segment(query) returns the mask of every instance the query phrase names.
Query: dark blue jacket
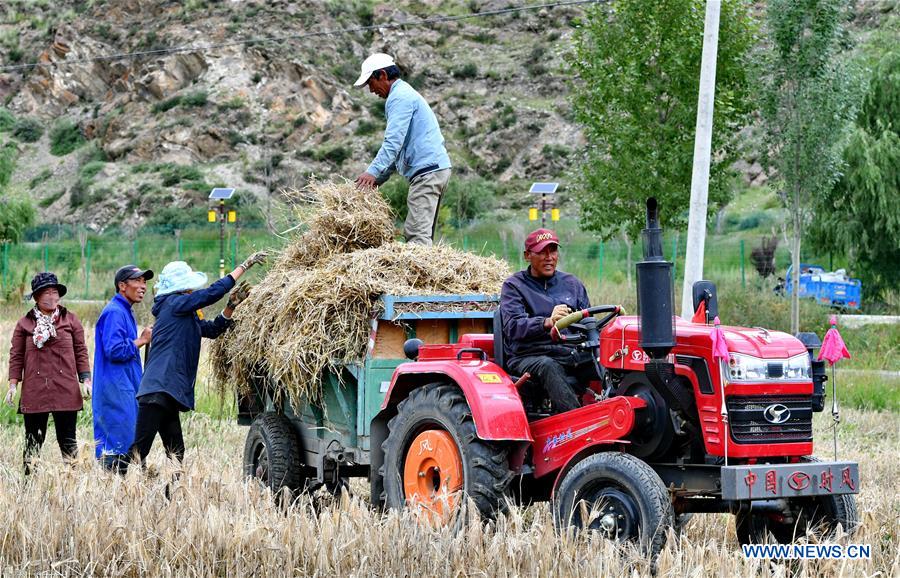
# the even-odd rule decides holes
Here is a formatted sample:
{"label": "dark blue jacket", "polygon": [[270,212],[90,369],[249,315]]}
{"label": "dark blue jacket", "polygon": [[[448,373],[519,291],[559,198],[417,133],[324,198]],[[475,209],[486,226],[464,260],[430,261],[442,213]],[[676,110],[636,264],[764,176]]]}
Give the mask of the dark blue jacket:
{"label": "dark blue jacket", "polygon": [[189,293],[172,293],[156,297],[152,310],[155,320],[148,358],[138,393],[138,397],[154,393],[166,393],[176,400],[182,411],[192,410],[194,406],[194,384],[197,372],[202,337],[216,338],[232,324],[220,314],[212,321],[200,320],[196,311],[217,302],[235,286],[235,280],[228,274],[207,288]]}
{"label": "dark blue jacket", "polygon": [[97,443],[96,454],[98,458],[104,454],[126,454],[133,442],[137,412],[137,401],[136,396],[142,377],[142,369],[138,348],[133,344],[137,337],[137,326],[133,313],[131,303],[120,294],[116,294],[103,310],[95,326],[95,345],[92,406],[93,410],[94,436]]}
{"label": "dark blue jacket", "polygon": [[555,345],[543,324],[556,305],[565,304],[572,310],[586,309],[590,306],[586,289],[577,277],[559,270],[549,279],[539,279],[530,275],[530,267],[511,275],[502,285],[500,306],[503,327],[504,351],[507,363],[517,357],[546,354],[558,352],[561,346]]}

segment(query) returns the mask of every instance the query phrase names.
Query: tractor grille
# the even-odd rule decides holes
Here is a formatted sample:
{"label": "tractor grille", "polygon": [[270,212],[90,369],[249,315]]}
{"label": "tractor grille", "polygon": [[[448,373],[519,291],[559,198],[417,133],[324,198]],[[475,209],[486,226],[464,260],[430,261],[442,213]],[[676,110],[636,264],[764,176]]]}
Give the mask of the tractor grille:
{"label": "tractor grille", "polygon": [[[810,396],[734,396],[727,398],[731,436],[735,442],[752,444],[766,443],[807,442],[812,441],[812,401]],[[783,419],[783,423],[774,423],[770,420],[778,421]],[[786,415],[784,408],[791,413]]]}

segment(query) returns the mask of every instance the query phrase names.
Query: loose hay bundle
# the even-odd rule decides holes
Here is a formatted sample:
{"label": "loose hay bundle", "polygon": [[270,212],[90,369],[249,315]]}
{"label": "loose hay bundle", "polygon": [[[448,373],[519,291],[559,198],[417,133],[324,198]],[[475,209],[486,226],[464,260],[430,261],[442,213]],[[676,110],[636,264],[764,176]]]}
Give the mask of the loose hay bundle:
{"label": "loose hay bundle", "polygon": [[301,191],[289,191],[287,196],[294,204],[296,218],[308,224],[308,229],[285,249],[275,268],[293,268],[311,266],[334,253],[346,253],[361,249],[380,246],[393,240],[394,228],[390,207],[381,195],[370,191],[362,191],[348,183],[314,182]]}
{"label": "loose hay bundle", "polygon": [[404,295],[425,294],[497,293],[509,270],[505,262],[458,251],[447,246],[425,247],[392,242],[393,227],[390,209],[378,194],[358,192],[352,184],[314,183],[305,192],[318,198],[306,232],[294,239],[235,314],[235,327],[215,341],[211,354],[214,375],[221,389],[235,386],[242,391],[248,391],[254,375],[269,375],[280,394],[287,395],[293,403],[320,398],[323,372],[363,357],[370,332],[370,320],[378,315],[379,297],[383,294]]}

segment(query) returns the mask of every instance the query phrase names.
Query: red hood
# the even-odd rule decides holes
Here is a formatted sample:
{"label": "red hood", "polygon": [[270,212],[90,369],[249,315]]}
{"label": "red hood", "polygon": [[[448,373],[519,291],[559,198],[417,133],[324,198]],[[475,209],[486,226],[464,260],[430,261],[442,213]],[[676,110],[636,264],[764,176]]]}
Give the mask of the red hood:
{"label": "red hood", "polygon": [[[764,359],[782,359],[805,353],[806,349],[798,339],[784,332],[722,325],[729,352],[741,353]],[[676,316],[676,332],[678,345],[675,350],[687,348],[692,349],[711,350],[712,344],[711,335],[714,328],[703,324],[695,324]],[[621,316],[612,322],[603,332],[618,333],[624,330],[628,339],[638,340],[638,318],[634,316]]]}
{"label": "red hood", "polygon": [[[759,328],[751,328],[722,325],[729,352],[741,353],[764,359],[787,358],[807,352],[805,347],[799,340],[787,333]],[[706,347],[711,347],[711,335],[714,330],[713,326],[692,323],[679,317],[676,324],[677,339],[680,343],[683,337],[699,345],[705,341]]]}

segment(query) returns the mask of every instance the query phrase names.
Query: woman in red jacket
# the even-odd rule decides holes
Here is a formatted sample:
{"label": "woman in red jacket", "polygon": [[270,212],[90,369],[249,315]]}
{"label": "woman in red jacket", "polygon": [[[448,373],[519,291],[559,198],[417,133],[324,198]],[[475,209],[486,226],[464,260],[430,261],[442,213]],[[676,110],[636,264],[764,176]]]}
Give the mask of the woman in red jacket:
{"label": "woman in red jacket", "polygon": [[35,307],[19,320],[14,330],[10,352],[9,371],[9,388],[5,401],[12,406],[18,384],[22,384],[19,412],[24,416],[26,439],[23,458],[26,476],[31,473],[31,458],[38,453],[44,441],[49,417],[52,412],[58,445],[64,458],[73,458],[77,452],[76,435],[76,415],[83,406],[82,400],[91,397],[91,375],[83,328],[76,315],[58,304],[67,291],[52,272],[43,272],[35,276],[31,283]]}

